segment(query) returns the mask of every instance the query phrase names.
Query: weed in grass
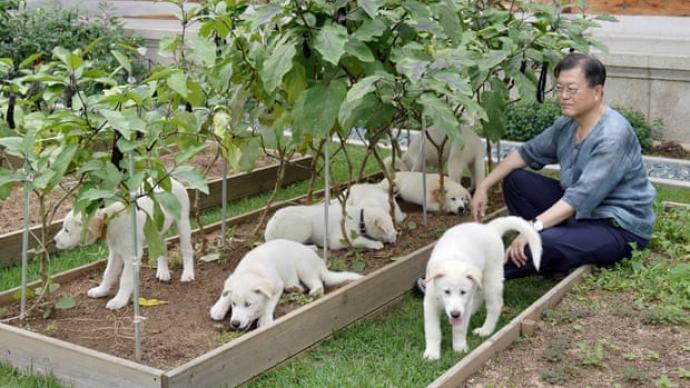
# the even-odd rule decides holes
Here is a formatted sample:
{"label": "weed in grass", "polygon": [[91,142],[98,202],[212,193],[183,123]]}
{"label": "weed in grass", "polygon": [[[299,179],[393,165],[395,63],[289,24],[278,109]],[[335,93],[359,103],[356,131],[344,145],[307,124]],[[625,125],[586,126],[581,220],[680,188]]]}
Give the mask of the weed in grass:
{"label": "weed in grass", "polygon": [[548,384],[557,385],[564,385],[570,380],[576,378],[580,375],[581,371],[578,367],[569,362],[565,362],[567,363],[562,363],[555,366],[546,370],[540,374],[540,380]]}
{"label": "weed in grass", "polygon": [[638,313],[631,305],[625,304],[613,305],[610,310],[610,314],[616,317],[629,318],[633,317],[638,315]]}
{"label": "weed in grass", "polygon": [[547,309],[544,313],[543,320],[549,323],[553,326],[557,324],[566,323],[571,323],[579,319],[587,317],[592,316],[592,310],[586,307],[568,308],[570,307],[555,307],[557,308]]}
{"label": "weed in grass", "polygon": [[39,375],[34,373],[31,369],[25,371],[21,371],[3,363],[0,363],[0,387],[44,388],[60,388],[64,386],[61,383],[52,373],[48,375]]}
{"label": "weed in grass", "polygon": [[632,352],[627,352],[623,354],[622,353],[622,357],[626,360],[631,361],[638,359],[639,357],[636,353]]}
{"label": "weed in grass", "polygon": [[655,382],[655,386],[658,388],[671,388],[672,386],[672,382],[669,378],[669,377],[665,375],[661,375]]}
{"label": "weed in grass", "polygon": [[661,325],[665,324],[680,325],[690,323],[690,314],[689,314],[676,306],[668,305],[662,305],[660,306],[655,306],[646,310],[641,314],[640,319],[643,323],[651,325]]}
{"label": "weed in grass", "polygon": [[608,367],[604,361],[604,352],[606,341],[602,339],[599,339],[591,346],[584,342],[579,343],[579,347],[581,354],[581,364],[588,366],[592,366],[602,368]]}
{"label": "weed in grass", "polygon": [[563,361],[563,358],[567,351],[570,347],[570,340],[565,337],[556,337],[551,341],[547,344],[546,348],[540,357],[540,359],[549,362],[553,363],[557,363]]}
{"label": "weed in grass", "polygon": [[344,258],[340,256],[334,255],[330,255],[328,259],[328,266],[331,270],[336,271],[345,271],[349,268],[347,268],[347,264]]}
{"label": "weed in grass", "polygon": [[682,367],[679,367],[678,370],[678,374],[681,379],[690,379],[690,370],[686,369]]}
{"label": "weed in grass", "polygon": [[625,367],[623,370],[623,378],[626,382],[631,383],[642,384],[650,380],[650,376],[646,371],[633,367]]}
{"label": "weed in grass", "polygon": [[283,293],[280,299],[279,303],[280,305],[287,304],[296,304],[302,306],[312,302],[317,299],[321,296],[323,296],[323,293],[319,293],[311,295],[304,293]]}
{"label": "weed in grass", "polygon": [[651,350],[646,350],[644,354],[644,359],[648,361],[657,361],[660,359],[660,355],[658,352]]}

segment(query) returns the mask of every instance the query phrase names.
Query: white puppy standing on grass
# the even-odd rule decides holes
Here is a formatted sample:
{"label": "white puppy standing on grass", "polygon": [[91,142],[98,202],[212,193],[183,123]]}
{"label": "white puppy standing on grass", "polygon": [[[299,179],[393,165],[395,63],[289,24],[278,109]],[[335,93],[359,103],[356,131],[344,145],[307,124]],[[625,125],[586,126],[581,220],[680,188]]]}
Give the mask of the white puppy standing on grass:
{"label": "white puppy standing on grass", "polygon": [[335,272],[328,270],[325,262],[316,253],[314,249],[290,240],[276,239],[265,243],[247,253],[224,283],[224,288],[219,299],[210,310],[211,319],[223,321],[228,311],[232,307],[230,322],[233,329],[246,330],[257,319],[259,328],[272,323],[274,311],[284,290],[304,291],[301,282],[309,289],[309,296],[324,292],[324,286],[336,286],[348,281],[359,280],[363,275],[351,272]]}
{"label": "white puppy standing on grass", "polygon": [[465,353],[468,349],[466,338],[471,316],[480,306],[482,301],[486,301],[487,315],[482,326],[474,330],[475,335],[489,336],[494,330],[503,306],[503,283],[504,245],[501,236],[509,230],[516,230],[526,237],[531,250],[535,268],[539,269],[542,249],[540,236],[528,222],[518,217],[510,216],[496,219],[487,224],[471,223],[460,224],[447,230],[434,247],[426,269],[426,288],[424,300],[424,324],[426,347],[424,354],[424,359],[435,360],[440,359],[441,335],[441,327],[440,316],[444,310],[452,327],[452,335],[453,351]]}
{"label": "white puppy standing on grass", "polygon": [[[87,291],[87,295],[92,298],[99,298],[107,296],[121,270],[120,287],[115,297],[106,304],[106,308],[113,310],[126,306],[133,290],[132,268],[133,242],[131,236],[131,213],[125,210],[124,204],[118,202],[98,210],[91,220],[86,230],[85,244],[91,244],[103,237],[109,249],[107,265],[100,285]],[[183,262],[182,283],[194,280],[193,248],[191,242],[191,229],[189,219],[189,198],[186,190],[182,184],[172,178],[172,193],[180,204],[180,218],[176,219],[163,208],[165,218],[162,233],[166,232],[174,221],[180,238],[180,245]],[[54,238],[57,249],[70,249],[79,245],[84,227],[81,214],[74,214],[71,210],[65,218],[61,229]],[[141,260],[145,241],[144,226],[147,214],[153,214],[153,201],[146,196],[137,200],[138,207],[137,216],[137,260]],[[157,271],[156,276],[159,280],[168,282],[171,278],[165,251],[166,244],[163,235],[160,239],[165,253],[157,259]],[[154,189],[160,193],[161,188]]]}
{"label": "white puppy standing on grass", "polygon": [[[331,203],[328,208],[328,249],[338,250],[348,247],[345,238],[351,241],[353,246],[376,250],[384,248],[384,242],[393,244],[398,236],[390,216],[385,210],[377,207],[358,207],[348,206],[346,210],[347,216],[345,223],[345,228],[348,233],[347,237],[343,236],[340,224],[342,217],[342,209],[340,203]],[[305,206],[291,206],[278,210],[268,221],[264,235],[266,241],[277,239],[286,239],[302,243],[310,243],[322,246],[324,239],[324,204]]]}
{"label": "white puppy standing on grass", "polygon": [[[441,193],[440,186],[440,178],[439,174],[431,173],[426,173],[426,204],[427,210],[434,212],[440,211],[442,203],[446,213],[459,213],[465,210],[471,198],[470,193],[461,185],[445,177],[444,182],[444,187],[445,193]],[[422,206],[424,197],[423,173],[419,172],[415,172],[397,171],[395,175],[394,183],[396,192],[404,201],[416,204]],[[385,190],[388,191],[388,183],[385,179],[378,184]]]}

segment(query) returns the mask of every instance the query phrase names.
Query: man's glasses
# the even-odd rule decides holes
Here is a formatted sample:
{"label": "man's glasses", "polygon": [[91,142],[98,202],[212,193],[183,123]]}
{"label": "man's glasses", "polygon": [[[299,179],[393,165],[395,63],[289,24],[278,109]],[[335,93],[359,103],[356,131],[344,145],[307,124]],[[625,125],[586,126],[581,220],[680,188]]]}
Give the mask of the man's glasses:
{"label": "man's glasses", "polygon": [[580,89],[572,86],[562,87],[564,86],[557,85],[555,89],[557,96],[561,96],[565,93],[566,96],[570,97],[574,96],[578,93]]}

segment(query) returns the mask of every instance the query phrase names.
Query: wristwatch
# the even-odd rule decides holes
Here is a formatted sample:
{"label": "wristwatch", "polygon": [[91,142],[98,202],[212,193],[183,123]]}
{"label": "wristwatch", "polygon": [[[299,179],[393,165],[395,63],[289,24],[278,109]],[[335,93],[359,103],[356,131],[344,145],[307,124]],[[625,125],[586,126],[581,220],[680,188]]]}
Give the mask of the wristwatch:
{"label": "wristwatch", "polygon": [[536,218],[530,222],[535,231],[540,232],[544,229],[544,227],[543,222]]}

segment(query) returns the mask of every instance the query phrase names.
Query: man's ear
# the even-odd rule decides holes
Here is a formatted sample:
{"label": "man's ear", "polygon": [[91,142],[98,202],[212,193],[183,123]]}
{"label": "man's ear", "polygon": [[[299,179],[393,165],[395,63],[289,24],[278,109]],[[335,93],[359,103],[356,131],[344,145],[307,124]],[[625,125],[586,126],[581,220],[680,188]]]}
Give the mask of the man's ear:
{"label": "man's ear", "polygon": [[254,292],[258,294],[262,294],[266,296],[268,298],[272,297],[275,291],[273,286],[270,281],[261,280],[256,284],[252,290]]}

